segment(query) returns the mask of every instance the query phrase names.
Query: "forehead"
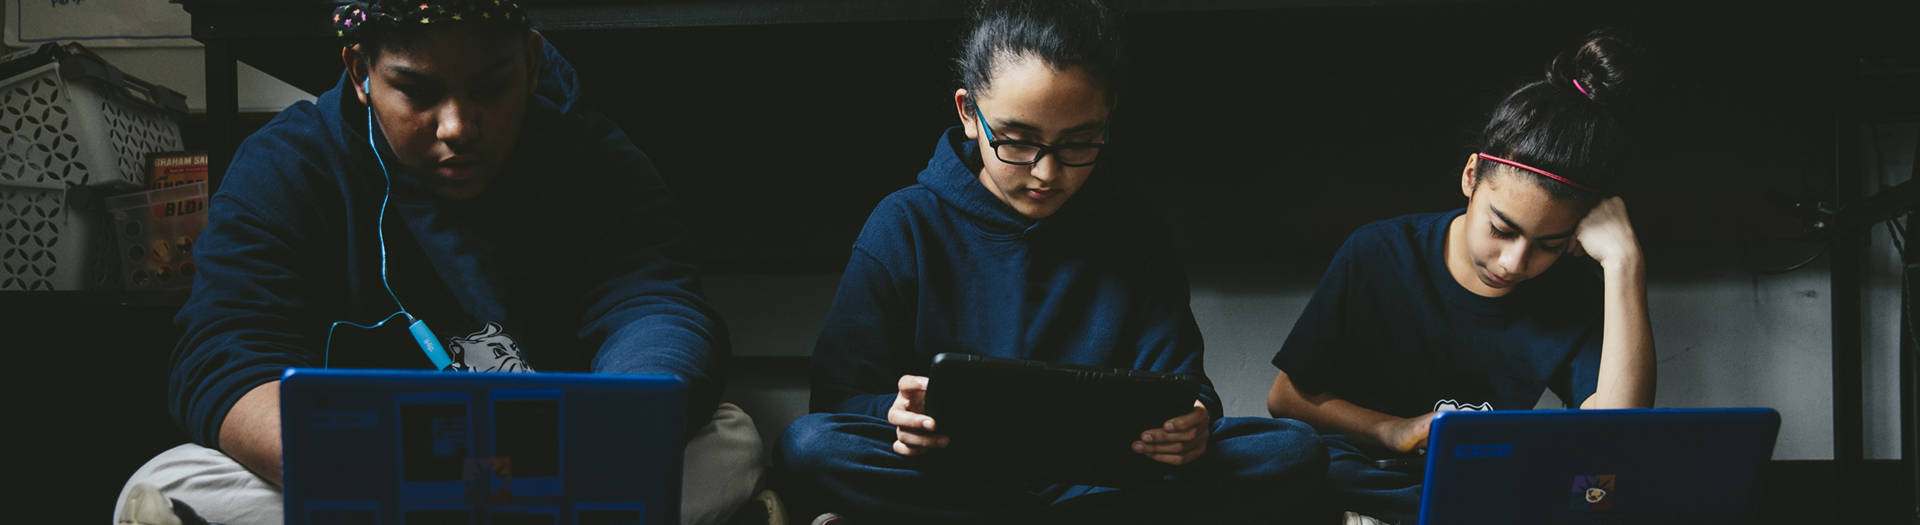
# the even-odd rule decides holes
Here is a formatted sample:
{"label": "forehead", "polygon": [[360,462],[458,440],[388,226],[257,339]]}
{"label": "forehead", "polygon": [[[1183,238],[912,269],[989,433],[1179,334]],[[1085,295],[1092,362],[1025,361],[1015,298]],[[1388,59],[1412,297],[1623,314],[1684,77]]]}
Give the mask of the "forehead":
{"label": "forehead", "polygon": [[525,49],[524,40],[509,33],[470,26],[431,27],[386,37],[375,59],[374,67],[378,69],[396,67],[431,76],[442,76],[456,78],[504,66],[518,66],[524,63]]}
{"label": "forehead", "polygon": [[1109,111],[1105,93],[1085,70],[1078,68],[1056,69],[1043,60],[1027,55],[996,57],[988,90],[979,96],[977,102],[991,112],[990,118],[1019,120],[1044,127],[1069,127],[1092,121],[1104,119]]}
{"label": "forehead", "polygon": [[[1531,175],[1503,171],[1500,175],[1488,178],[1472,198],[1476,206],[1489,206],[1511,221],[1511,225],[1517,227],[1531,236],[1549,235],[1572,231],[1584,217],[1585,213],[1572,199],[1555,199],[1546,190],[1530,180]],[[1489,212],[1490,220],[1497,222],[1503,221]]]}

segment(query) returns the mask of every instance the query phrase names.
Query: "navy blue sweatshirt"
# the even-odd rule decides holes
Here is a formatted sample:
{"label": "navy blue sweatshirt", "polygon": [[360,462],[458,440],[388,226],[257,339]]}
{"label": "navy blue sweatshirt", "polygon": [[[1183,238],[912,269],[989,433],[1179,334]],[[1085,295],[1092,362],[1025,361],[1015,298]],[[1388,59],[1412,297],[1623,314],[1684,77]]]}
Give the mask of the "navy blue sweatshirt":
{"label": "navy blue sweatshirt", "polygon": [[[729,346],[721,319],[698,294],[695,269],[658,253],[684,235],[668,190],[648,160],[614,124],[597,114],[569,110],[578,93],[571,67],[548,46],[538,91],[531,99],[513,156],[486,193],[464,202],[447,201],[434,196],[400,166],[382,138],[374,137],[393,176],[393,195],[384,226],[391,290],[412,314],[432,327],[451,354],[476,369],[674,374],[689,383],[688,431],[703,427],[716,405]],[[377,222],[387,185],[369,144],[367,112],[345,78],[314,103],[296,102],[242,144],[209,208],[208,227],[195,247],[199,271],[191,297],[175,321],[186,330],[174,353],[169,392],[173,415],[196,443],[214,447],[228,410],[246,391],[278,377],[286,367],[432,368],[424,353],[408,339],[402,319],[373,332],[341,326],[328,352],[328,328],[337,321],[373,324],[398,310],[382,283]]]}
{"label": "navy blue sweatshirt", "polygon": [[[892,194],[878,205],[857,240],[811,361],[811,410],[884,417],[896,398],[900,375],[926,375],[936,353],[952,352],[1080,365],[1204,374],[1202,338],[1189,306],[1189,289],[1169,228],[1145,200],[1122,190],[1109,163],[1104,162],[1055,214],[1043,220],[1028,219],[993,195],[975,177],[981,166],[976,144],[958,127],[946,131],[917,184]],[[1200,396],[1215,420],[1222,414],[1217,394],[1208,380]]]}

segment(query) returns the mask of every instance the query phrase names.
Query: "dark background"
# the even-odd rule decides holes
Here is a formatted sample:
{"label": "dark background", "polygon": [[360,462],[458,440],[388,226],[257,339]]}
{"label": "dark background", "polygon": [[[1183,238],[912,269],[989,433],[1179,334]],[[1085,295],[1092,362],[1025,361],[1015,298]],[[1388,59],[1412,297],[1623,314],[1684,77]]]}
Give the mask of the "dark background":
{"label": "dark background", "polygon": [[[1181,249],[1196,269],[1318,272],[1350,231],[1367,222],[1407,213],[1459,208],[1458,173],[1491,109],[1509,90],[1540,76],[1548,59],[1577,45],[1588,30],[1609,25],[1633,30],[1655,56],[1638,70],[1637,122],[1646,146],[1634,177],[1614,185],[1628,201],[1639,232],[1649,245],[1707,239],[1779,240],[1799,238],[1798,225],[1760,196],[1768,188],[1805,198],[1833,199],[1833,110],[1860,58],[1914,57],[1917,10],[1909,5],[1784,2],[1654,2],[1584,3],[1497,2],[1441,5],[1159,13],[1132,17],[1136,88],[1121,100],[1111,137],[1130,183],[1159,198],[1186,240]],[[961,24],[941,21],[555,32],[548,37],[580,70],[590,106],[615,118],[651,157],[685,204],[694,255],[712,268],[838,270],[869,211],[884,195],[913,183],[942,129],[958,122],[950,101],[956,82],[949,66]]]}
{"label": "dark background", "polygon": [[[1647,146],[1632,179],[1619,183],[1657,276],[1681,276],[1726,265],[1783,266],[1814,252],[1793,219],[1761,196],[1769,188],[1800,198],[1835,201],[1835,116],[1916,105],[1920,92],[1874,92],[1862,71],[1920,63],[1920,2],[1636,1],[1632,2],[1500,2],[1151,13],[1131,17],[1136,76],[1114,119],[1115,159],[1124,160],[1129,183],[1155,196],[1178,227],[1192,272],[1273,272],[1314,279],[1348,232],[1375,219],[1462,206],[1456,177],[1487,114],[1507,91],[1539,76],[1546,62],[1603,24],[1632,29],[1659,60],[1640,70],[1640,129]],[[691,253],[711,271],[838,272],[870,209],[885,195],[913,183],[942,129],[954,124],[952,58],[959,20],[548,32],[548,37],[582,73],[589,106],[613,117],[651,157],[683,202]],[[75,295],[28,299],[0,297],[0,312],[19,363],[11,390],[24,416],[8,426],[32,480],[20,499],[36,514],[98,520],[124,481],[147,458],[186,439],[167,414],[165,391],[178,299]],[[1766,522],[1811,523],[1876,514],[1902,505],[1902,487],[1882,484],[1860,491],[1868,505],[1836,505],[1833,466],[1822,462],[1774,462],[1762,515]],[[239,52],[263,70],[301,70],[302,88],[327,89],[338,75],[338,47],[312,39]],[[1670,262],[1657,256],[1664,246],[1728,241],[1757,249],[1714,261]],[[1895,481],[1897,463],[1869,466],[1871,479]],[[205,121],[194,117],[185,131],[193,143]]]}

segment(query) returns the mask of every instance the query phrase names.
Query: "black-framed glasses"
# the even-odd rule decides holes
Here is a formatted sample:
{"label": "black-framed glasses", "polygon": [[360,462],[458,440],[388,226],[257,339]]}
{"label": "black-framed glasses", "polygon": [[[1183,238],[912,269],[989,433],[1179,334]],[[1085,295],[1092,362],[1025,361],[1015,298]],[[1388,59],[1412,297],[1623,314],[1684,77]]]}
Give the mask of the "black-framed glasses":
{"label": "black-framed glasses", "polygon": [[996,156],[1002,162],[1014,165],[1034,165],[1047,155],[1052,154],[1060,165],[1068,167],[1085,167],[1095,164],[1105,143],[1069,143],[1052,146],[1026,141],[1012,140],[997,140],[983,112],[975,105],[976,115],[982,127],[986,132],[989,146],[993,148]]}

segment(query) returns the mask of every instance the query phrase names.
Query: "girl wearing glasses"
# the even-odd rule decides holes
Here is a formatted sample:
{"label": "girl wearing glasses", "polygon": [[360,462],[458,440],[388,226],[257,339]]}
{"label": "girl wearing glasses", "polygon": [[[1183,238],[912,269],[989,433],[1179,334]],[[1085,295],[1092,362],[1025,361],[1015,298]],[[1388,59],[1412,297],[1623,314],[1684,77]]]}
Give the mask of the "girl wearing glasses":
{"label": "girl wearing glasses", "polygon": [[[961,85],[950,100],[960,124],[939,136],[931,159],[915,185],[890,195],[874,211],[857,241],[812,359],[812,414],[790,425],[776,453],[776,466],[787,472],[797,498],[869,523],[966,521],[1029,517],[1045,522],[1186,522],[1239,523],[1268,521],[1302,506],[1323,474],[1327,451],[1308,426],[1297,421],[1263,418],[1222,418],[1221,402],[1209,383],[1193,402],[1191,412],[1139,432],[1134,451],[1174,466],[1171,484],[1133,491],[942,475],[927,468],[949,443],[937,421],[921,413],[931,359],[940,352],[955,352],[1067,364],[1203,374],[1202,338],[1189,307],[1187,281],[1168,227],[1145,200],[1122,189],[1107,138],[1110,118],[1124,87],[1124,52],[1118,14],[1099,0],[990,0],[980,3],[956,61]],[[1038,398],[1008,411],[1072,411]],[[1018,435],[1011,438],[1043,442],[1049,435]]]}
{"label": "girl wearing glasses", "polygon": [[[1602,30],[1550,63],[1543,78],[1513,90],[1492,114],[1480,150],[1467,158],[1459,179],[1468,207],[1448,212],[1406,216],[1370,224],[1355,232],[1339,251],[1310,302],[1272,362],[1280,368],[1267,399],[1271,415],[1308,421],[1326,435],[1332,457],[1328,485],[1333,503],[1366,516],[1411,523],[1418,511],[1421,477],[1416,473],[1384,470],[1372,460],[1420,457],[1433,414],[1446,410],[1530,410],[1549,388],[1569,407],[1589,409],[1650,407],[1654,399],[1655,353],[1648,317],[1642,256],[1622,200],[1605,191],[1623,168],[1626,138],[1616,115],[1629,89],[1633,50],[1621,35]],[[1568,256],[1589,256],[1591,260],[1560,261]]]}

